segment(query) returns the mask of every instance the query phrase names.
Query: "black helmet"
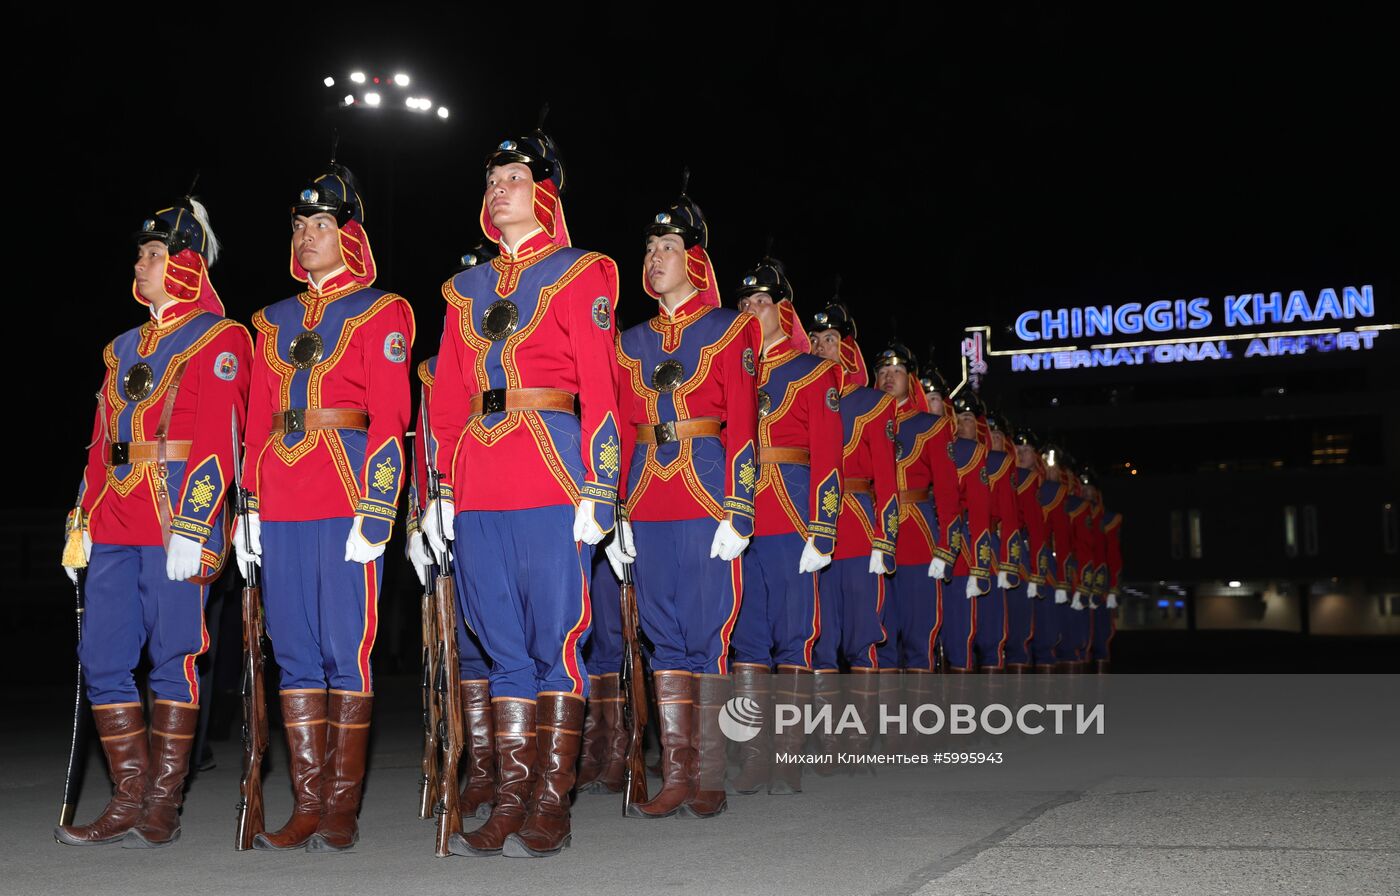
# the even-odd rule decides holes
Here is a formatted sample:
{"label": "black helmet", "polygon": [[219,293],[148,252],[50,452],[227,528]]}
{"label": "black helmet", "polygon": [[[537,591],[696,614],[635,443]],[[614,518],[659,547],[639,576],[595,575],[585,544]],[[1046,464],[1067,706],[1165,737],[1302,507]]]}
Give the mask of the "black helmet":
{"label": "black helmet", "polygon": [[758,292],[768,293],[775,304],[784,299],[792,301],[794,297],[793,289],[781,262],[770,255],[766,255],[757,265],[744,274],[737,290],[737,297],[741,299],[746,296]]}
{"label": "black helmet", "polygon": [[952,397],[952,405],[956,414],[969,413],[979,417],[985,416],[986,412],[985,406],[975,392],[969,388],[964,388]]}
{"label": "black helmet", "polygon": [[702,211],[686,192],[689,178],[689,169],[683,172],[682,190],[679,198],[670,206],[656,215],[646,228],[645,235],[649,237],[670,233],[682,237],[686,250],[698,244],[703,250],[708,248],[708,227]]}
{"label": "black helmet", "polygon": [[987,420],[990,431],[1001,433],[1008,438],[1012,438],[1013,430],[1009,420],[1000,410],[995,411],[989,411],[987,415]]}
{"label": "black helmet", "polygon": [[[511,163],[521,163],[529,167],[536,182],[552,180],[559,193],[563,194],[565,177],[563,164],[554,141],[538,127],[530,136],[502,140],[488,156],[485,165],[487,172],[494,167]],[[541,127],[547,110],[547,106],[541,116]]]}
{"label": "black helmet", "polygon": [[884,367],[893,366],[903,366],[911,376],[918,376],[918,362],[913,352],[903,344],[892,340],[884,350],[877,356],[875,366],[877,370]]}
{"label": "black helmet", "polygon": [[488,262],[499,255],[499,248],[494,242],[484,241],[474,246],[460,257],[456,272],[460,272]]}
{"label": "black helmet", "polygon": [[1039,450],[1040,444],[1038,436],[1030,429],[1026,427],[1022,427],[1015,430],[1012,440],[1013,444],[1018,445],[1026,445],[1034,449]]}
{"label": "black helmet", "polygon": [[845,306],[838,302],[833,302],[822,309],[810,315],[806,322],[808,333],[818,333],[828,329],[835,329],[842,338],[853,336],[855,332],[855,326],[854,322]]}
{"label": "black helmet", "polygon": [[364,204],[352,173],[332,159],[326,171],[301,190],[291,209],[293,216],[309,217],[319,213],[329,214],[335,217],[338,225],[342,227],[352,220],[364,222]]}
{"label": "black helmet", "polygon": [[207,213],[199,202],[187,196],[171,207],[161,210],[145,220],[133,237],[138,246],[153,241],[161,241],[167,248],[168,255],[174,256],[185,249],[191,249],[212,264],[217,256],[218,244],[208,227]]}

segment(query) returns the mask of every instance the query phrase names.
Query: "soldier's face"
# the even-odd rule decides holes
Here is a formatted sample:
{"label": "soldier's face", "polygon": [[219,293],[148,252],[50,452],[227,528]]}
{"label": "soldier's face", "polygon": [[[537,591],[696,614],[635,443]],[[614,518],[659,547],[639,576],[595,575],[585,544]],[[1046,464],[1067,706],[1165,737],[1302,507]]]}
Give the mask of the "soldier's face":
{"label": "soldier's face", "polygon": [[1005,439],[1003,434],[997,430],[990,433],[990,446],[991,450],[1000,451],[1005,451]]}
{"label": "soldier's face", "polygon": [[740,311],[747,311],[757,317],[761,325],[765,345],[776,339],[781,332],[781,322],[780,313],[770,294],[766,292],[755,292],[747,295],[739,300],[738,307]]}
{"label": "soldier's face", "polygon": [[940,393],[932,391],[925,392],[925,397],[929,405],[931,414],[936,417],[942,417],[945,412],[943,397]]}
{"label": "soldier's face", "polygon": [[139,245],[134,270],[134,277],[138,289],[149,301],[163,303],[166,298],[164,287],[164,269],[168,252],[164,243],[158,240],[151,240]]}
{"label": "soldier's face", "polygon": [[834,329],[827,329],[811,335],[812,353],[826,360],[836,363],[840,363],[840,347],[841,337],[839,332]]}
{"label": "soldier's face", "polygon": [[1016,445],[1016,463],[1019,468],[1030,469],[1034,467],[1036,452],[1032,446],[1028,445]]}
{"label": "soldier's face", "polygon": [[298,263],[311,275],[318,278],[340,266],[342,262],[339,250],[339,230],[335,217],[327,213],[318,213],[309,217],[295,216],[292,227],[292,248]]}
{"label": "soldier's face", "polygon": [[691,292],[686,273],[686,254],[683,238],[674,234],[648,236],[644,261],[644,272],[649,286],[654,293],[665,296],[673,295],[683,290]]}
{"label": "soldier's face", "polygon": [[976,416],[971,413],[959,413],[957,416],[957,437],[967,439],[974,439],[976,436]]}
{"label": "soldier's face", "polygon": [[901,365],[888,365],[880,368],[877,374],[877,385],[880,390],[895,397],[897,401],[903,401],[909,396],[909,375],[906,369]]}
{"label": "soldier's face", "polygon": [[524,163],[513,162],[489,169],[486,182],[485,197],[488,213],[494,226],[503,231],[510,227],[529,223],[533,220],[534,182],[532,172]]}

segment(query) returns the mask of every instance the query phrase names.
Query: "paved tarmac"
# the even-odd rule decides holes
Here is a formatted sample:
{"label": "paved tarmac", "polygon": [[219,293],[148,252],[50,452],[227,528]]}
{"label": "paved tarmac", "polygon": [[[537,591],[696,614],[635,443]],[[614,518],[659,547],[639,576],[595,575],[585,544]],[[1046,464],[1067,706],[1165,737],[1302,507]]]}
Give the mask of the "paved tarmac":
{"label": "paved tarmac", "polygon": [[[1070,772],[1044,775],[1027,768],[982,787],[977,776],[941,779],[927,769],[881,769],[874,775],[807,776],[804,794],[730,798],[730,811],[719,819],[642,821],[622,818],[620,796],[581,795],[574,809],[574,846],[555,859],[434,858],[433,823],[415,818],[418,748],[412,680],[380,679],[372,769],[361,818],[362,840],[347,854],[236,852],[231,848],[240,759],[236,740],[214,743],[219,767],[200,775],[187,794],[181,842],[161,851],[62,847],[51,836],[61,794],[68,739],[60,691],[27,691],[0,742],[0,826],[8,846],[0,875],[0,894],[78,893],[157,894],[161,893],[432,896],[439,893],[700,894],[898,894],[902,896],[1075,896],[1082,894],[1253,896],[1292,894],[1395,896],[1400,890],[1400,779],[1332,765],[1320,754],[1314,773],[1210,778]],[[291,805],[277,729],[266,785],[269,825],[279,825]],[[107,796],[105,771],[94,751],[78,816],[84,822],[99,811]]]}

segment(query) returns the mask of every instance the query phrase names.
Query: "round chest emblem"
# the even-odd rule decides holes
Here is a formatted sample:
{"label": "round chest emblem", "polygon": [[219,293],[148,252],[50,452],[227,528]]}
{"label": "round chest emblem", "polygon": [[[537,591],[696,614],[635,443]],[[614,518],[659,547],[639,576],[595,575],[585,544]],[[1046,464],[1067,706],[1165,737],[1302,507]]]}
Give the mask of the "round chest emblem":
{"label": "round chest emblem", "polygon": [[511,301],[501,298],[488,307],[482,318],[482,331],[485,336],[492,341],[499,341],[514,333],[518,326],[519,318],[519,312],[517,306]]}
{"label": "round chest emblem", "polygon": [[662,362],[655,367],[651,379],[653,388],[660,392],[672,392],[684,379],[684,369],[682,363],[674,359],[669,359]]}
{"label": "round chest emblem", "polygon": [[742,353],[742,365],[747,374],[754,375],[756,370],[754,362],[754,353],[752,348],[745,348]]}
{"label": "round chest emblem", "polygon": [[303,370],[308,369],[317,363],[323,358],[324,344],[320,335],[313,331],[305,331],[294,338],[290,344],[289,353],[290,360],[294,367]]}
{"label": "round chest emblem", "polygon": [[770,395],[764,390],[759,389],[757,393],[758,407],[760,417],[765,417],[772,411],[772,403]]}
{"label": "round chest emblem", "polygon": [[839,391],[834,387],[828,389],[825,400],[828,409],[834,412],[839,410]]}
{"label": "round chest emblem", "polygon": [[140,401],[148,397],[154,389],[154,377],[152,369],[148,364],[142,362],[134,365],[130,368],[123,379],[122,388],[127,399],[131,401]]}

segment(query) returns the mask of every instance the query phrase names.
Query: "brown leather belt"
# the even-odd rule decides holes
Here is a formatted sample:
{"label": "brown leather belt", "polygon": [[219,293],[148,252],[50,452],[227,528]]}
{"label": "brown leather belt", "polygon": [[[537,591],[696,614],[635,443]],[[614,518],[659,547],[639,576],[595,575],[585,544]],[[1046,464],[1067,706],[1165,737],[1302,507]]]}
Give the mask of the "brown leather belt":
{"label": "brown leather belt", "polygon": [[496,413],[513,413],[529,411],[556,411],[573,414],[575,406],[575,397],[573,393],[551,388],[531,388],[509,389],[489,389],[470,398],[470,415],[474,417]]}
{"label": "brown leather belt", "polygon": [[912,489],[900,490],[898,494],[898,500],[901,504],[928,501],[932,499],[931,489],[926,488],[924,489]]}
{"label": "brown leather belt", "polygon": [[843,489],[846,494],[861,494],[873,496],[873,483],[871,479],[859,478],[845,478],[843,482]]}
{"label": "brown leather belt", "polygon": [[760,464],[794,464],[810,466],[810,451],[804,448],[773,446],[758,448],[758,459]]}
{"label": "brown leather belt", "polygon": [[721,429],[720,420],[712,417],[702,417],[656,424],[641,424],[636,427],[636,440],[638,444],[649,445],[660,445],[687,439],[702,437],[719,437]]}
{"label": "brown leather belt", "polygon": [[271,431],[274,435],[332,429],[367,430],[369,419],[366,411],[357,409],[307,409],[295,408],[273,413]]}
{"label": "brown leather belt", "polygon": [[[109,442],[107,465],[111,467],[145,462],[154,463],[160,460],[158,441]],[[192,444],[191,440],[166,440],[165,460],[171,462],[188,460]]]}

